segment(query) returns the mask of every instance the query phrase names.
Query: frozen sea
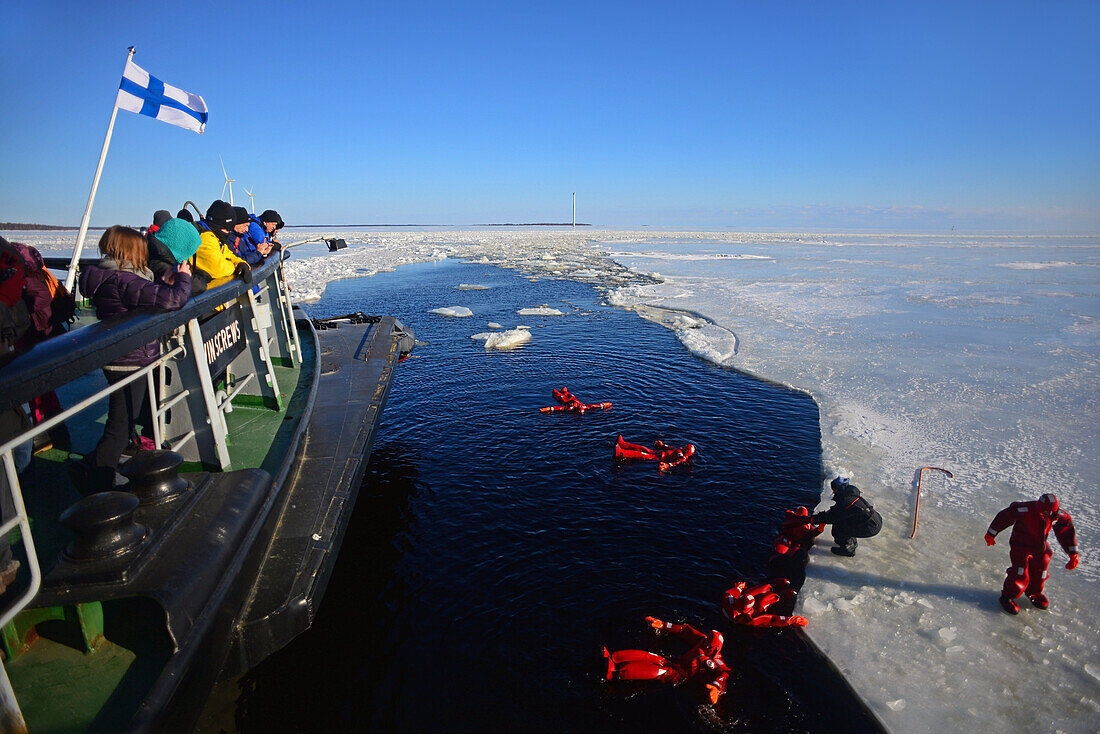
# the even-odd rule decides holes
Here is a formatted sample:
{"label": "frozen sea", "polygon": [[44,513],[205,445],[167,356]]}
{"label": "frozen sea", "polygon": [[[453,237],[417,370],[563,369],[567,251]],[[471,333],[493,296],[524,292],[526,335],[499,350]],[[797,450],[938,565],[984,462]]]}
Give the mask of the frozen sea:
{"label": "frozen sea", "polygon": [[[350,247],[332,255],[309,243],[296,249],[287,269],[291,286],[302,301],[316,300],[332,280],[373,274],[415,262],[456,257],[518,270],[533,278],[553,277],[591,283],[610,303],[670,327],[689,351],[705,359],[808,392],[820,405],[824,493],[831,475],[849,475],[884,517],[885,528],[850,560],[834,557],[823,539],[814,550],[801,600],[810,635],[892,732],[964,729],[1093,732],[1100,730],[1100,556],[1097,552],[1100,487],[1097,378],[1100,374],[1100,237],[866,235],[532,229],[283,230],[285,243],[321,234],[343,237]],[[1057,546],[1046,587],[1052,606],[1044,613],[1025,603],[1018,617],[1004,615],[996,601],[1008,562],[1007,535],[987,549],[982,537],[995,512],[1013,501],[1032,499],[1047,491],[1056,492],[1076,523],[1082,565],[1070,573]],[[4,233],[48,251],[71,249],[76,233]],[[917,473],[922,466],[943,467],[955,476],[924,481],[915,538],[913,531]]]}

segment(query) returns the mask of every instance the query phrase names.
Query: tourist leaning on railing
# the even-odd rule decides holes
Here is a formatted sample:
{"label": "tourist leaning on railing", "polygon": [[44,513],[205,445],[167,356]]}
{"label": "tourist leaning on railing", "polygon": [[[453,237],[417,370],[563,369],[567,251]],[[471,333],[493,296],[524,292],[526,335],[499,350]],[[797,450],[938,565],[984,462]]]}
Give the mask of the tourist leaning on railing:
{"label": "tourist leaning on railing", "polygon": [[155,233],[147,236],[149,251],[148,267],[153,273],[155,280],[168,284],[172,283],[179,266],[194,256],[200,244],[200,236],[191,222],[180,218],[173,218],[161,225]]}
{"label": "tourist leaning on railing", "polygon": [[[98,245],[103,257],[96,265],[83,268],[80,277],[81,292],[92,301],[98,319],[103,320],[144,309],[177,310],[186,303],[191,293],[191,270],[186,262],[179,265],[171,285],[154,282],[152,271],[147,267],[148,251],[146,240],[135,230],[119,225],[107,228]],[[139,420],[145,425],[151,425],[146,382],[138,380],[110,394],[107,418],[103,436],[92,454],[76,465],[77,480],[87,492],[110,490],[114,485],[115,474],[122,452],[132,440],[138,440],[135,427]],[[154,362],[160,355],[160,341],[152,341],[107,364],[103,370],[108,383],[113,385],[135,371]]]}
{"label": "tourist leaning on railing", "polygon": [[[228,246],[229,239],[236,236],[233,232],[236,216],[231,205],[218,199],[210,205],[203,221],[195,224],[200,228],[200,246],[192,262],[197,280],[201,278],[207,282],[223,278],[236,277],[250,285],[252,277],[251,269],[245,261],[236,256]],[[193,294],[205,290],[205,283],[201,289],[196,285]]]}
{"label": "tourist leaning on railing", "polygon": [[263,263],[264,256],[257,249],[248,236],[248,232],[250,221],[248,211],[243,207],[234,207],[235,223],[229,244],[230,247],[236,255],[247,262],[251,268]]}
{"label": "tourist leaning on railing", "polygon": [[274,248],[274,233],[283,222],[275,210],[266,210],[261,216],[251,214],[246,236],[261,255],[267,257]]}

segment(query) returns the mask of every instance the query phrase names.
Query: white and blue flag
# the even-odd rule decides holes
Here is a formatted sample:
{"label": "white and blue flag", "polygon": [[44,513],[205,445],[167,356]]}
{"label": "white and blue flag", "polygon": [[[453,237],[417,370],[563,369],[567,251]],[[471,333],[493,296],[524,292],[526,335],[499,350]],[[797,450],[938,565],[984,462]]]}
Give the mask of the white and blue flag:
{"label": "white and blue flag", "polygon": [[208,117],[206,104],[202,97],[169,85],[154,77],[128,59],[116,100],[117,108],[152,117],[165,122],[192,130],[202,134]]}

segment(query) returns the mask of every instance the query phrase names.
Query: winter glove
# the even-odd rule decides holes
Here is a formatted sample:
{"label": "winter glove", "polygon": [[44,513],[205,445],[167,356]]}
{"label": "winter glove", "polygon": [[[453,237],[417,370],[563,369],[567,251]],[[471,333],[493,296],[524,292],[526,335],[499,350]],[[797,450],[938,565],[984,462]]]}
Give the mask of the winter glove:
{"label": "winter glove", "polygon": [[664,622],[656,618],[650,616],[646,616],[646,621],[649,622],[651,627],[656,630],[662,630],[665,626]]}
{"label": "winter glove", "polygon": [[1066,570],[1073,570],[1078,566],[1079,562],[1079,554],[1075,553],[1070,555],[1069,561],[1066,565]]}
{"label": "winter glove", "polygon": [[247,263],[241,262],[236,267],[234,271],[234,277],[235,277],[241,280],[247,285],[252,283],[252,272]]}
{"label": "winter glove", "polygon": [[987,546],[991,546],[995,545],[995,536],[992,534],[987,532],[984,537],[986,542]]}
{"label": "winter glove", "polygon": [[712,704],[717,704],[721,693],[718,686],[713,683],[707,683],[706,687],[709,699]]}
{"label": "winter glove", "polygon": [[808,620],[804,617],[795,615],[790,617],[790,626],[804,627],[808,625]]}

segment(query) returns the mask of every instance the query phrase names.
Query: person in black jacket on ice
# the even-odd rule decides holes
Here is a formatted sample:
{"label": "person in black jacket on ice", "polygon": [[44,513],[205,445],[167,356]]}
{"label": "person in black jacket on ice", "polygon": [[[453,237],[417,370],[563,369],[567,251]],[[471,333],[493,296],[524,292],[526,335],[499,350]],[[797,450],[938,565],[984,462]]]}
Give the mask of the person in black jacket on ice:
{"label": "person in black jacket on ice", "polygon": [[857,545],[857,538],[868,538],[877,535],[882,527],[882,518],[869,502],[861,496],[859,489],[846,478],[838,476],[830,484],[833,494],[834,505],[826,511],[813,515],[810,521],[814,524],[829,524],[833,526],[832,533],[836,546],[830,549],[834,554],[844,556],[854,556]]}

